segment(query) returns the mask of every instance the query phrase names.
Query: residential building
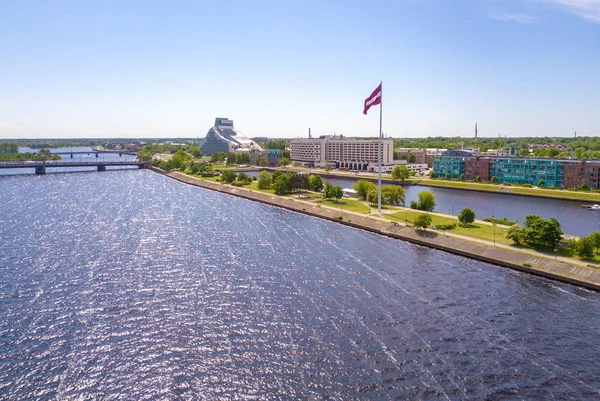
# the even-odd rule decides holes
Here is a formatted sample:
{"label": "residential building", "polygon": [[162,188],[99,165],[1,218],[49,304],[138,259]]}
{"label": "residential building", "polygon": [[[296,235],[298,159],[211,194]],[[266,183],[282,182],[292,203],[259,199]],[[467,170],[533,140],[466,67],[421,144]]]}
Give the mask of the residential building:
{"label": "residential building", "polygon": [[466,179],[473,180],[479,175],[483,181],[488,181],[496,177],[500,183],[539,185],[540,180],[544,180],[544,185],[559,188],[579,187],[584,183],[592,190],[600,187],[600,162],[584,162],[577,160],[543,158],[505,157],[497,157],[491,156],[487,157],[475,156],[463,150],[449,151],[440,156],[434,156],[433,163],[433,171],[436,177],[443,178],[448,174],[451,179],[459,179],[463,173]]}
{"label": "residential building", "polygon": [[547,186],[552,186],[560,188],[564,187],[564,161],[553,159],[531,158],[507,157],[492,158],[493,162],[490,165],[490,177],[496,176],[500,182],[537,185],[542,178]]}
{"label": "residential building", "polygon": [[473,159],[465,159],[464,164],[464,170],[465,178],[469,180],[474,180],[479,177],[481,181],[489,181],[490,159],[477,156]]}
{"label": "residential building", "polygon": [[449,173],[449,178],[458,179],[464,172],[465,165],[464,162],[467,159],[474,159],[475,155],[474,152],[465,150],[455,150],[449,149],[442,153],[442,155],[433,157],[433,174],[437,177],[443,178]]}
{"label": "residential building", "polygon": [[577,163],[571,163],[564,166],[564,188],[579,188],[585,183],[589,189],[599,189],[600,165],[598,162],[592,162],[580,161]]}

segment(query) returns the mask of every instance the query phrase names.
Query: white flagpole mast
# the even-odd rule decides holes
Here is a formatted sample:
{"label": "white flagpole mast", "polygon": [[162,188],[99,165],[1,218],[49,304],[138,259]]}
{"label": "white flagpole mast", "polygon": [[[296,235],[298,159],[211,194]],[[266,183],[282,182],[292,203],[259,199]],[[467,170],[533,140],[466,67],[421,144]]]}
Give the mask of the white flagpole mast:
{"label": "white flagpole mast", "polygon": [[382,142],[382,107],[383,103],[382,100],[383,94],[382,81],[381,83],[380,107],[380,119],[379,142],[379,149],[378,162],[379,166],[378,183],[378,213],[381,214],[381,182],[382,160],[382,155],[383,151]]}

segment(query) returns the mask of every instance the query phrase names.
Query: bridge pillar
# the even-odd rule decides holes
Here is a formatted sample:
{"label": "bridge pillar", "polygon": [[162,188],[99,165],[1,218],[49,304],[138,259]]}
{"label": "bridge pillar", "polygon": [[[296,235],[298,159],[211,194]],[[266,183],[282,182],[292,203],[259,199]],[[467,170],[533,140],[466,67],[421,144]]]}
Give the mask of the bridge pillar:
{"label": "bridge pillar", "polygon": [[121,151],[119,154],[119,157],[123,156],[122,155]]}
{"label": "bridge pillar", "polygon": [[98,165],[97,167],[97,171],[99,172],[106,171],[106,166],[102,165]]}
{"label": "bridge pillar", "polygon": [[39,165],[35,167],[35,174],[37,175],[41,175],[46,174],[46,170],[45,165]]}
{"label": "bridge pillar", "polygon": [[99,158],[99,154],[97,152],[95,155],[96,158]]}
{"label": "bridge pillar", "polygon": [[72,152],[70,155],[70,158],[74,158],[74,156]]}

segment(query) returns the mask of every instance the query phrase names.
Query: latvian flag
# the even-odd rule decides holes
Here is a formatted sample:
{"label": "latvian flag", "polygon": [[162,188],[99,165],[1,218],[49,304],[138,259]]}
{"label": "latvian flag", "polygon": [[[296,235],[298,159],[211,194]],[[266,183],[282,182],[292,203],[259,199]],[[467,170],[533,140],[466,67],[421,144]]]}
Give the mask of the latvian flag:
{"label": "latvian flag", "polygon": [[370,107],[372,106],[381,104],[382,92],[382,83],[380,83],[380,84],[365,101],[364,104],[364,109],[363,114],[365,114],[366,115]]}

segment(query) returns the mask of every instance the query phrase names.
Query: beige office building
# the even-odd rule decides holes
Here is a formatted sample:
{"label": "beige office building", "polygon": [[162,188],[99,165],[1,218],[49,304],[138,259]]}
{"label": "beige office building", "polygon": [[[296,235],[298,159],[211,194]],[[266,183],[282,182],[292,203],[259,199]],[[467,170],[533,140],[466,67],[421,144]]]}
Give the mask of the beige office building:
{"label": "beige office building", "polygon": [[[379,139],[357,139],[338,136],[322,136],[318,138],[308,138],[292,139],[290,143],[291,152],[291,161],[296,164],[311,167],[322,167],[329,163],[338,163],[339,166],[351,169],[367,171],[372,169],[374,164],[378,163],[378,155]],[[383,150],[382,165],[393,165],[393,138],[387,138],[382,140]]]}

